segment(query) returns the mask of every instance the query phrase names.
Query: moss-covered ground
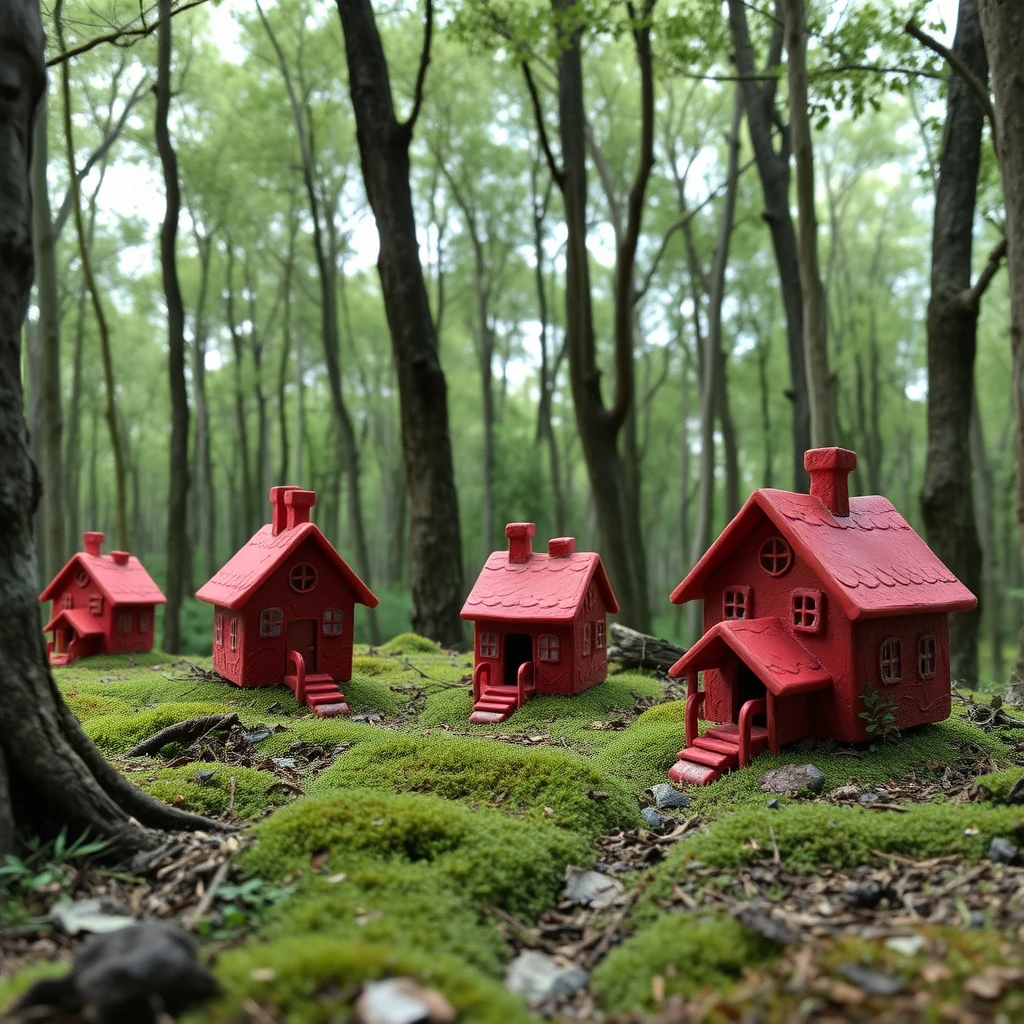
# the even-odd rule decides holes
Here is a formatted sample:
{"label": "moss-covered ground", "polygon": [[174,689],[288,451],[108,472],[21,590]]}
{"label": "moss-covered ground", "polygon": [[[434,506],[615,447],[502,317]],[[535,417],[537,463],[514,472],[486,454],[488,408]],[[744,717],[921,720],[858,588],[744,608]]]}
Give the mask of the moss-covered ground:
{"label": "moss-covered ground", "polygon": [[[683,742],[683,705],[665,700],[663,683],[651,674],[623,672],[577,698],[536,698],[499,726],[470,726],[470,660],[407,633],[376,649],[357,648],[353,681],[343,686],[353,715],[335,720],[318,720],[282,687],[241,691],[212,675],[208,660],[180,661],[161,655],[91,659],[54,672],[66,701],[100,749],[136,783],[168,803],[246,826],[235,881],[255,894],[242,918],[230,917],[227,898],[216,903],[199,933],[217,954],[215,968],[226,994],[192,1020],[247,1021],[246,1000],[255,1000],[273,1020],[310,1024],[345,1020],[352,991],[367,979],[404,973],[444,992],[465,1021],[526,1021],[527,1009],[500,984],[513,951],[507,922],[514,917],[527,930],[558,904],[567,865],[608,867],[601,839],[623,830],[641,830],[646,788],[664,780]],[[684,838],[659,846],[659,856],[622,874],[626,891],[641,890],[629,913],[621,916],[607,955],[594,968],[591,990],[599,1012],[653,1009],[664,999],[737,991],[781,962],[779,949],[723,912],[665,910],[691,863],[731,870],[768,857],[809,875],[824,864],[847,871],[884,855],[983,858],[995,835],[1024,843],[1024,811],[1004,799],[1024,770],[1012,736],[984,732],[956,712],[951,720],[871,749],[828,749],[760,756],[752,766],[692,794],[692,806],[672,813],[687,826]],[[170,724],[222,712],[235,712],[254,740],[244,763],[177,745],[154,757],[129,757],[132,746]],[[767,768],[811,761],[826,775],[825,799],[780,797],[771,809],[756,780]],[[1002,964],[1009,940],[993,934],[970,946],[933,936],[928,941],[952,950],[946,988],[955,987],[972,959]],[[827,800],[827,792],[852,784],[886,793],[905,806],[897,813]],[[976,801],[920,786],[978,764]],[[0,1006],[53,966],[42,962],[0,978]],[[878,949],[838,943],[827,956],[871,961]],[[926,796],[907,801],[900,784],[909,777]]]}

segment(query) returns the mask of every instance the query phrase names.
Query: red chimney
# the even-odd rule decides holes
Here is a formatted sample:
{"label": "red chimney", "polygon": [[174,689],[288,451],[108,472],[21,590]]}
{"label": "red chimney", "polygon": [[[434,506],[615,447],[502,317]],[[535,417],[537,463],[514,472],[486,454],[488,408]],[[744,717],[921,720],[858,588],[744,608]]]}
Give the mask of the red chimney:
{"label": "red chimney", "polygon": [[286,491],[284,498],[284,503],[287,515],[285,528],[289,530],[310,521],[310,509],[316,502],[316,495],[313,491],[291,488]]}
{"label": "red chimney", "polygon": [[101,547],[105,536],[104,532],[92,531],[83,532],[83,544],[85,553],[94,556],[99,556],[101,553]]}
{"label": "red chimney", "polygon": [[810,493],[819,499],[835,517],[845,517],[850,515],[849,500],[848,475],[856,467],[857,461],[855,452],[837,447],[810,449],[804,453],[804,466],[810,475]]}
{"label": "red chimney", "polygon": [[287,518],[284,500],[284,495],[289,491],[298,489],[295,485],[273,486],[269,493],[269,499],[272,506],[272,535],[276,536],[285,530]]}
{"label": "red chimney", "polygon": [[536,533],[535,523],[511,523],[506,526],[505,534],[509,541],[509,564],[522,564],[528,562],[532,554],[532,546],[531,539]]}
{"label": "red chimney", "polygon": [[130,555],[128,551],[118,551],[111,551],[111,557],[114,563],[119,566],[125,566],[128,564]]}
{"label": "red chimney", "polygon": [[571,537],[551,538],[548,543],[548,554],[550,558],[567,558],[575,552],[575,539]]}

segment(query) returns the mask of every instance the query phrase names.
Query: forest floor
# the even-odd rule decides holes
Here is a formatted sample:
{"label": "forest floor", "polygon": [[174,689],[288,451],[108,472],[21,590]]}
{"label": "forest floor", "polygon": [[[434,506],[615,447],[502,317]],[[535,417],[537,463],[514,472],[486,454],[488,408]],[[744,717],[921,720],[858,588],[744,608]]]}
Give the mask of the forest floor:
{"label": "forest floor", "polygon": [[[539,1017],[627,1022],[870,1020],[1024,1020],[1024,868],[990,859],[993,838],[1024,847],[1024,809],[1007,801],[1024,767],[1024,729],[976,695],[958,695],[951,719],[868,749],[818,743],[768,756],[700,791],[653,828],[640,815],[683,744],[683,706],[675,689],[654,675],[621,671],[579,698],[536,698],[500,726],[470,726],[470,660],[407,634],[376,650],[360,648],[346,693],[353,715],[324,721],[298,706],[285,687],[240,691],[211,674],[208,663],[161,656],[94,659],[54,672],[65,699],[100,749],[131,779],[161,799],[240,827],[223,835],[173,836],[153,855],[115,867],[71,836],[0,873],[0,1011],[37,979],[63,972],[79,941],[67,933],[103,926],[107,917],[165,917],[193,931],[225,992],[189,1021],[316,1024],[346,1020],[365,981],[402,975],[444,995],[463,1022],[523,1022]],[[530,1007],[502,984],[511,963],[537,966],[531,950],[554,960],[562,983]],[[826,776],[822,794],[772,797],[757,787],[762,772],[784,763],[813,764]],[[176,742],[149,756],[128,755],[134,746],[168,726],[205,715],[238,715],[196,741]],[[597,869],[606,883],[591,906],[576,891],[596,879],[575,869]]]}

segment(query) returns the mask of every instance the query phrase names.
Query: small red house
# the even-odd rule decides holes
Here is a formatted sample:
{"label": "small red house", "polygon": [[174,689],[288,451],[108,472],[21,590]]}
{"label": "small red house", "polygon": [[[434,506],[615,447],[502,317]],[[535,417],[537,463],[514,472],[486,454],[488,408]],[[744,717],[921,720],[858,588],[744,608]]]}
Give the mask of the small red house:
{"label": "small red house", "polygon": [[511,523],[505,528],[510,548],[490,555],[460,614],[475,624],[474,637],[473,712],[469,721],[476,723],[502,722],[533,694],[575,694],[607,678],[606,616],[619,608],[599,555],[591,552],[576,552],[574,538],[550,539],[547,553],[533,553],[534,523]]}
{"label": "small red house", "polygon": [[[804,465],[810,474],[810,494],[758,489],[670,597],[674,604],[703,599],[705,635],[670,669],[670,676],[687,679],[686,745],[669,774],[672,780],[706,784],[768,746],[771,751],[810,735],[845,742],[867,741],[864,694],[869,686],[894,710],[898,729],[944,720],[951,710],[948,614],[976,608],[976,598],[934,554],[884,496],[848,497],[848,474],[857,466],[854,452],[827,447],[806,452]],[[697,736],[698,716],[719,724]],[[704,691],[698,693],[698,673],[703,673]]]}
{"label": "small red house", "polygon": [[103,532],[85,532],[83,536],[84,551],[74,554],[40,596],[40,602],[52,601],[51,617],[43,629],[44,633],[53,633],[53,639],[46,644],[51,665],[62,665],[90,655],[140,653],[152,651],[154,639],[154,614],[156,605],[165,603],[166,598],[137,558],[124,551],[114,551],[105,556],[100,553],[104,537]]}
{"label": "small red house", "polygon": [[291,486],[271,487],[272,522],[262,527],[195,596],[214,606],[213,667],[221,676],[241,687],[269,686],[284,682],[296,693],[297,699],[325,718],[350,711],[336,682],[351,679],[353,648],[353,613],[356,602],[372,609],[379,602],[310,519],[310,509],[317,499],[314,492]]}

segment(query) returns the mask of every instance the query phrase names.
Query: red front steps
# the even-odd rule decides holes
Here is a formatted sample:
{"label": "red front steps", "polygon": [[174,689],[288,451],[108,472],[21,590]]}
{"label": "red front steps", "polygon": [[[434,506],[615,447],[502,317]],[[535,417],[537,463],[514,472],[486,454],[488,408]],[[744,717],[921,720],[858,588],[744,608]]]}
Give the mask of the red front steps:
{"label": "red front steps", "polygon": [[[704,736],[695,738],[692,744],[679,752],[679,759],[669,772],[669,777],[673,782],[706,785],[720,778],[722,774],[739,766],[739,731],[736,724],[729,723],[710,727]],[[767,748],[768,743],[768,733],[766,728],[754,725],[750,729],[750,758]]]}
{"label": "red front steps", "polygon": [[300,703],[306,704],[318,717],[333,717],[350,713],[350,709],[341,690],[329,674],[323,673],[306,673],[304,667],[300,667],[298,672],[284,676],[283,681],[295,694]]}
{"label": "red front steps", "polygon": [[475,702],[473,711],[470,717],[470,722],[476,724],[500,723],[506,720],[519,705],[519,692],[517,687],[513,686],[496,685],[484,688],[479,697]]}

